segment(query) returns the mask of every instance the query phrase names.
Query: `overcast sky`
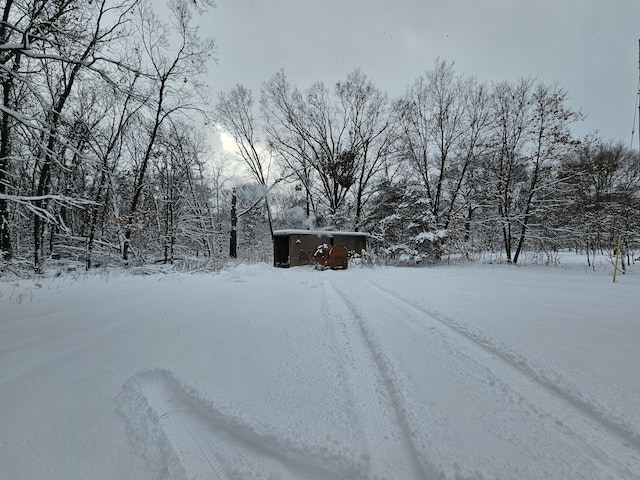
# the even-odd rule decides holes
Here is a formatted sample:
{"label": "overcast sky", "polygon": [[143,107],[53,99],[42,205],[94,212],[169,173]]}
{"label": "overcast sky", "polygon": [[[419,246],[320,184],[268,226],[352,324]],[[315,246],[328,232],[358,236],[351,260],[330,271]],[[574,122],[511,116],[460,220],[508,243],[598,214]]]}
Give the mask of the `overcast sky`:
{"label": "overcast sky", "polygon": [[[304,88],[319,79],[330,85],[343,78],[357,66],[382,90],[395,97],[401,95],[407,86],[432,66],[438,56],[455,63],[456,72],[484,80],[516,80],[522,76],[533,76],[546,83],[558,82],[569,91],[572,107],[581,110],[588,118],[573,129],[579,136],[598,130],[603,138],[621,140],[629,145],[633,125],[639,76],[640,0],[393,0],[216,0],[218,6],[205,15],[203,33],[216,37],[218,64],[211,68],[210,86],[217,92],[228,90],[238,83],[251,88],[258,97],[261,84],[282,67],[292,84]],[[638,146],[637,127],[633,146]]]}

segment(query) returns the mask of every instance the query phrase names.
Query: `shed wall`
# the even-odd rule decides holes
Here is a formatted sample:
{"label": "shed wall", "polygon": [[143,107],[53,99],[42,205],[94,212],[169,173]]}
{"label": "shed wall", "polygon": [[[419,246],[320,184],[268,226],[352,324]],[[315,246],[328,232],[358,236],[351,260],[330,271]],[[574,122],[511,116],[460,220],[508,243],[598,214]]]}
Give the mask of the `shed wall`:
{"label": "shed wall", "polygon": [[353,234],[337,232],[321,232],[317,231],[308,233],[304,232],[297,233],[291,233],[275,234],[274,249],[274,266],[295,266],[313,264],[313,256],[318,246],[322,244],[335,245],[343,245],[349,251],[355,251],[359,253],[366,248],[366,234]]}

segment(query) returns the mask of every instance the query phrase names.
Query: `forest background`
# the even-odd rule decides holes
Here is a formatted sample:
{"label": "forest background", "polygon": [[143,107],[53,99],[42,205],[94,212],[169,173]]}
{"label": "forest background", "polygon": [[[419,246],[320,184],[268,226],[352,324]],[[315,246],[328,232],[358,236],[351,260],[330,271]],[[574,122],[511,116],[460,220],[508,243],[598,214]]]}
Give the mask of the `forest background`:
{"label": "forest background", "polygon": [[[86,269],[116,265],[174,264],[183,268],[212,268],[228,260],[231,232],[238,234],[237,256],[242,260],[271,262],[273,230],[281,228],[312,228],[369,232],[368,261],[383,263],[433,262],[453,258],[484,258],[518,264],[527,252],[553,263],[559,250],[571,249],[584,254],[613,253],[620,239],[623,267],[637,259],[640,236],[640,153],[634,146],[619,139],[602,139],[596,132],[577,139],[571,129],[583,116],[569,106],[569,93],[560,83],[548,84],[524,74],[519,80],[485,82],[456,72],[452,61],[439,58],[397,98],[391,98],[358,68],[329,86],[320,81],[304,86],[291,85],[284,70],[276,71],[256,93],[241,85],[220,94],[206,84],[207,72],[217,56],[215,40],[201,36],[194,18],[213,2],[172,0],[159,17],[151,0],[6,0],[0,30],[0,273],[41,272],[59,260]],[[233,138],[234,154],[212,151],[209,140],[215,130]]]}

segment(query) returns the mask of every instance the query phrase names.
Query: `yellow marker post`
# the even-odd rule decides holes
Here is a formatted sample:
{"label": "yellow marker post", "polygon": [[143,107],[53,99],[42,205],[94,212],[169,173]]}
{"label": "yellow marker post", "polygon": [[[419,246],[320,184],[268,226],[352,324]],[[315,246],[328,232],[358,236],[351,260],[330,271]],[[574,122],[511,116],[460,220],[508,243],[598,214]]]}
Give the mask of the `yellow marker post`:
{"label": "yellow marker post", "polygon": [[617,274],[618,266],[620,251],[621,239],[621,235],[619,235],[618,238],[615,263],[613,278],[613,282],[615,283]]}

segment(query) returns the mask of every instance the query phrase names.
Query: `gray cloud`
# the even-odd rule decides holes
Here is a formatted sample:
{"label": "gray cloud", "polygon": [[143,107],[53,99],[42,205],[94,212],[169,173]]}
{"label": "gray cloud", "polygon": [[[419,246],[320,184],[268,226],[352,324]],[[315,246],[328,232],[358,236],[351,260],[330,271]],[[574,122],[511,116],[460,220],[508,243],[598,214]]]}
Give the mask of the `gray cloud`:
{"label": "gray cloud", "polygon": [[638,39],[640,35],[640,4],[639,0],[614,0],[607,2],[588,0],[544,0],[535,2],[518,0],[451,0],[444,2],[409,0],[386,1],[342,0],[307,1],[303,0],[217,0],[218,5],[202,21],[204,32],[217,38],[219,63],[211,69],[210,84],[215,91],[227,90],[239,83],[251,87],[257,95],[261,84],[282,67],[293,84],[304,87],[317,80],[334,83],[359,66],[380,88],[393,96],[400,95],[415,78],[431,67],[438,56],[454,61],[458,72],[488,81],[517,79],[522,76],[534,76],[547,83],[558,82],[569,90],[574,108],[581,109],[588,118],[574,129],[579,136],[598,129],[605,139],[630,140],[638,82]]}

